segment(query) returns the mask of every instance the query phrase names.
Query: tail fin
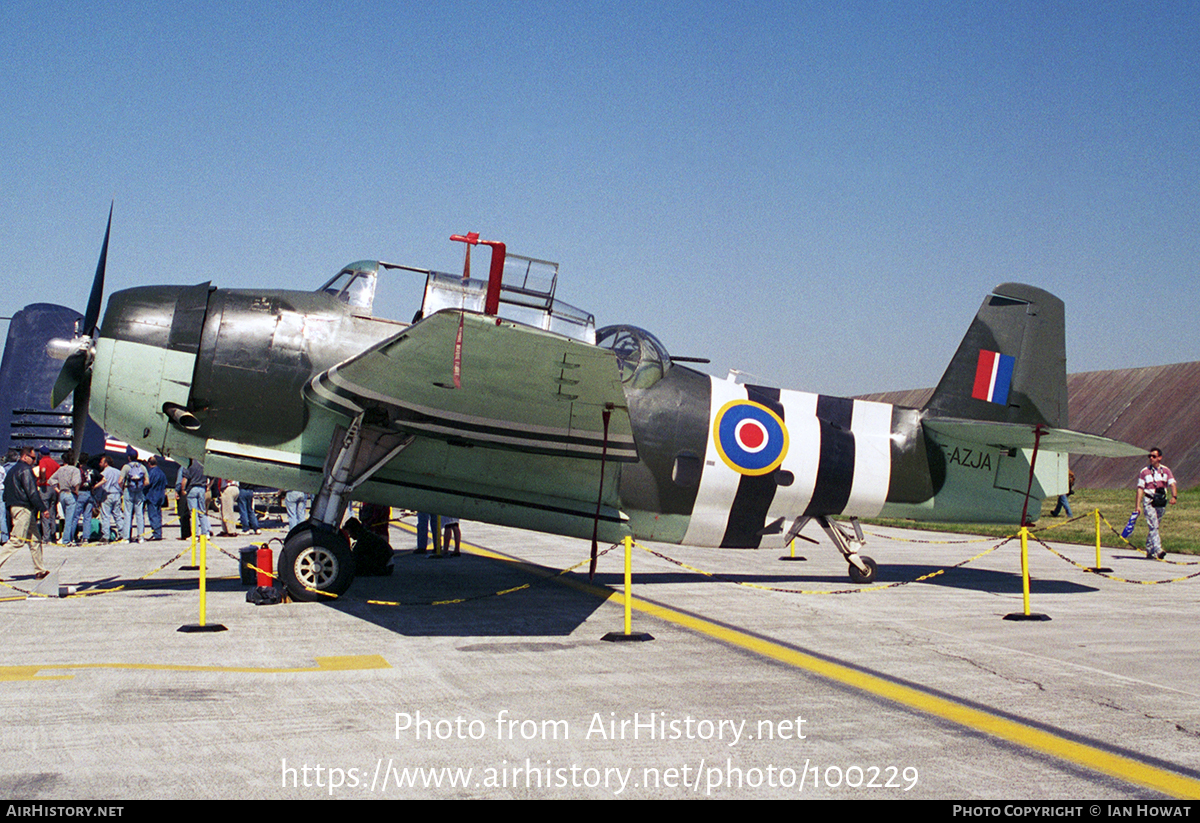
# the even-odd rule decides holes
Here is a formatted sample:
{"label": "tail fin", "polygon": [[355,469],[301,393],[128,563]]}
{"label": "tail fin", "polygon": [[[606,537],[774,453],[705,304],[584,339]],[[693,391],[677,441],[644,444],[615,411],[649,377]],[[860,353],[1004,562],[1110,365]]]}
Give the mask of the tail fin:
{"label": "tail fin", "polygon": [[997,287],[985,299],[925,409],[927,415],[996,422],[1046,425],[1054,429],[1067,427],[1067,404],[1064,302],[1044,290],[1023,284],[1007,283]]}

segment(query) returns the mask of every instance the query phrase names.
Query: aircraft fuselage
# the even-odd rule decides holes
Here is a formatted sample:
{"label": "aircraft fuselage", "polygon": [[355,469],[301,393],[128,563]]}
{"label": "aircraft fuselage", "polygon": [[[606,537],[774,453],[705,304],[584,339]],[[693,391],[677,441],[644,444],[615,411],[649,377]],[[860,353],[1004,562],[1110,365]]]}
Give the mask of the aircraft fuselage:
{"label": "aircraft fuselage", "polygon": [[[733,383],[674,364],[649,386],[627,382],[614,414],[625,415],[636,451],[554,452],[493,433],[477,419],[437,422],[417,409],[395,410],[405,398],[382,398],[370,413],[378,424],[417,432],[413,444],[354,492],[355,499],[582,537],[590,536],[595,522],[602,540],[616,540],[623,535],[708,546],[757,547],[769,521],[806,515],[905,516],[958,520],[967,509],[975,520],[1012,521],[1021,512],[1028,462],[1019,451],[975,448],[977,459],[953,461],[953,442],[931,440],[922,429],[921,412],[885,404]],[[205,283],[189,287],[140,287],[112,294],[96,348],[90,413],[109,432],[178,460],[190,457],[204,461],[208,475],[315,493],[320,488],[329,450],[352,416],[332,404],[305,402],[305,389],[314,378],[409,329],[407,324],[376,318],[322,292],[219,290]],[[417,365],[397,356],[386,367],[401,370]]]}

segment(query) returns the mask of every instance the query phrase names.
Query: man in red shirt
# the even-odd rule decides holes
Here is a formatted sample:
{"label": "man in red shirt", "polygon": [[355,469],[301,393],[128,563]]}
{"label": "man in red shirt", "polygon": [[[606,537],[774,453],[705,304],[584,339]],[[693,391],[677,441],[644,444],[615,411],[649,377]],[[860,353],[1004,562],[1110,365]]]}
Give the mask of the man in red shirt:
{"label": "man in red shirt", "polygon": [[41,531],[43,543],[54,543],[56,538],[57,524],[58,494],[49,483],[50,478],[59,470],[60,464],[51,457],[49,447],[44,445],[40,449],[40,458],[34,470],[39,492],[45,505],[41,518]]}

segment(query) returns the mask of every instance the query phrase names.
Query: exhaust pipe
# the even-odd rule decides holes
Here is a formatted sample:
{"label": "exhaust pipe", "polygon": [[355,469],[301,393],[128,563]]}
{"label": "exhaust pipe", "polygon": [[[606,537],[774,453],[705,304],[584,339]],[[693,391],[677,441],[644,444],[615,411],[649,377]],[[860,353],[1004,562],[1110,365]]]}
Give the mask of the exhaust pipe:
{"label": "exhaust pipe", "polygon": [[163,411],[177,428],[185,432],[196,432],[200,427],[200,421],[189,411],[185,408],[177,404],[169,403],[165,403],[163,407]]}

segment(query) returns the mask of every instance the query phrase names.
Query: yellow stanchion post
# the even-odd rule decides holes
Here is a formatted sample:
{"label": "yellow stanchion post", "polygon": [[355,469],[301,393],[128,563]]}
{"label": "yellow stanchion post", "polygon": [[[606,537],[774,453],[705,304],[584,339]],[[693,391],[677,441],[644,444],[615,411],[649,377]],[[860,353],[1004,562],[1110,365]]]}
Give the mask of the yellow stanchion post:
{"label": "yellow stanchion post", "polygon": [[1028,552],[1028,538],[1029,532],[1027,526],[1022,526],[1019,532],[1020,539],[1023,600],[1023,611],[1019,613],[1014,613],[1003,616],[1007,620],[1026,620],[1045,621],[1050,620],[1049,615],[1030,613],[1030,594]]}
{"label": "yellow stanchion post", "polygon": [[628,636],[631,632],[631,568],[632,540],[631,536],[625,536],[625,543],[624,570],[624,633]]}
{"label": "yellow stanchion post", "polygon": [[602,639],[608,641],[648,641],[654,639],[649,633],[632,633],[632,598],[631,592],[632,574],[632,537],[628,535],[624,538],[625,546],[624,569],[624,629],[623,633],[609,632]]}
{"label": "yellow stanchion post", "polygon": [[428,559],[441,559],[443,555],[441,541],[442,543],[442,519],[440,515],[433,515],[431,523],[433,530],[433,550]]}
{"label": "yellow stanchion post", "polygon": [[1023,597],[1023,612],[1025,616],[1029,616],[1029,581],[1028,558],[1028,527],[1022,526],[1020,533]]}
{"label": "yellow stanchion post", "polygon": [[[205,625],[204,614],[208,611],[209,589],[209,543],[208,534],[200,538],[200,625]],[[1025,611],[1030,611],[1030,606],[1026,602]]]}
{"label": "yellow stanchion post", "polygon": [[1095,544],[1096,560],[1095,565],[1091,571],[1099,573],[1103,572],[1107,573],[1112,572],[1111,568],[1101,566],[1101,514],[1097,507],[1094,511],[1095,527]]}
{"label": "yellow stanchion post", "polygon": [[779,557],[779,560],[784,561],[805,561],[807,557],[801,556],[797,556],[795,553],[795,536],[789,540],[788,547],[788,555]]}
{"label": "yellow stanchion post", "polygon": [[201,535],[198,541],[200,546],[199,579],[199,623],[186,625],[179,628],[179,632],[189,633],[210,632],[218,632],[227,630],[225,626],[220,624],[207,624],[206,617],[206,601],[207,591],[206,582],[207,570],[206,565],[207,535]]}

